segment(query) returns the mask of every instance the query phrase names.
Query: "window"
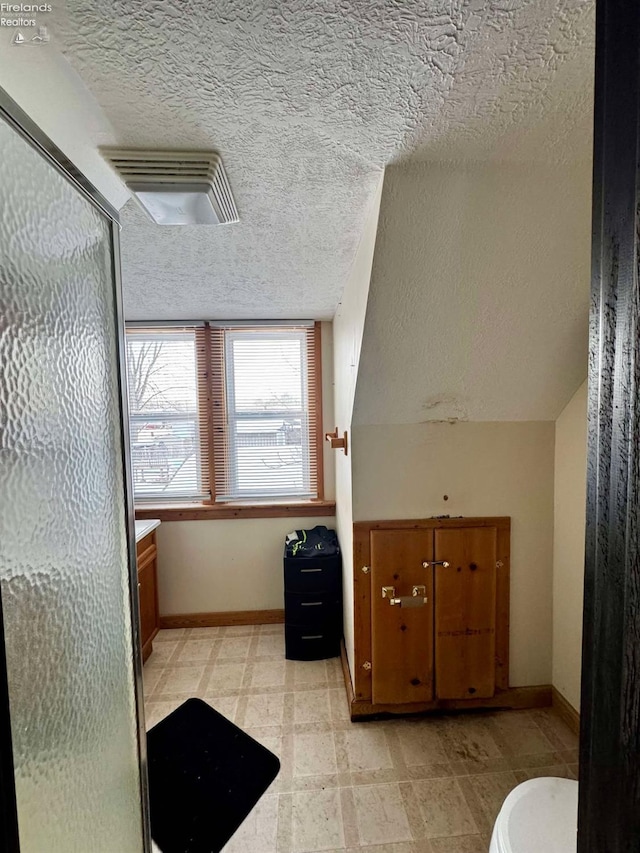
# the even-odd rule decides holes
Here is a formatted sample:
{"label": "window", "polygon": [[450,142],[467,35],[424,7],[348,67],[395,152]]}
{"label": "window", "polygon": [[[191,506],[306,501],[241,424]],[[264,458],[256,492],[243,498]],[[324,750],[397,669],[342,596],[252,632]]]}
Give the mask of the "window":
{"label": "window", "polygon": [[290,500],[314,500],[321,497],[321,393],[319,324],[273,324],[265,325],[202,323],[197,325],[148,327],[137,324],[128,325],[126,341],[131,433],[131,452],[136,502],[274,502]]}

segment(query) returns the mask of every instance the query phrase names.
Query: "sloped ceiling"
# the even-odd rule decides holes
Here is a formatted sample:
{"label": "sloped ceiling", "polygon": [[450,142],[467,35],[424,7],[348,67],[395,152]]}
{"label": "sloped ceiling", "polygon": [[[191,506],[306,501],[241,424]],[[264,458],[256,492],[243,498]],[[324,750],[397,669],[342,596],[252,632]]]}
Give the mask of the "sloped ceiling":
{"label": "sloped ceiling", "polygon": [[587,361],[591,218],[591,164],[489,163],[462,164],[408,163],[388,167],[385,175],[358,376],[353,420],[355,424],[399,424],[446,421],[555,420],[586,375]]}
{"label": "sloped ceiling", "polygon": [[238,226],[157,228],[130,201],[123,210],[122,252],[126,314],[135,319],[226,318],[332,317],[346,282],[380,171],[388,164],[412,160],[473,160],[520,163],[586,161],[589,156],[593,0],[367,0],[215,0],[68,0],[65,10],[55,9],[55,41],[103,108],[121,146],[167,148],[214,148],[222,154],[242,218]]}

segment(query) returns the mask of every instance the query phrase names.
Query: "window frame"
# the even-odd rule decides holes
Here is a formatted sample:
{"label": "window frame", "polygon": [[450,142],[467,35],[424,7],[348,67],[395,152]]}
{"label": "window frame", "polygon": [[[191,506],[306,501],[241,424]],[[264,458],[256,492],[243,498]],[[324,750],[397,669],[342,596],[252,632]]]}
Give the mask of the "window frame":
{"label": "window frame", "polygon": [[225,406],[225,367],[222,357],[218,358],[212,345],[212,333],[219,328],[273,328],[302,325],[293,321],[253,322],[249,321],[221,323],[213,321],[177,322],[135,322],[127,325],[127,332],[142,333],[145,328],[152,329],[175,326],[200,328],[204,336],[204,346],[197,348],[198,405],[205,408],[206,434],[200,439],[208,444],[208,472],[202,471],[203,479],[207,473],[211,497],[196,501],[135,498],[135,518],[156,518],[162,521],[183,520],[280,517],[331,516],[335,514],[335,501],[324,499],[324,440],[322,394],[323,383],[321,325],[319,321],[313,322],[311,331],[315,370],[307,378],[305,389],[307,417],[313,400],[316,412],[315,423],[309,437],[309,450],[315,455],[317,475],[317,494],[316,498],[270,497],[216,502],[216,466],[228,464],[224,459],[216,458],[214,432],[217,426],[214,408],[216,404]]}

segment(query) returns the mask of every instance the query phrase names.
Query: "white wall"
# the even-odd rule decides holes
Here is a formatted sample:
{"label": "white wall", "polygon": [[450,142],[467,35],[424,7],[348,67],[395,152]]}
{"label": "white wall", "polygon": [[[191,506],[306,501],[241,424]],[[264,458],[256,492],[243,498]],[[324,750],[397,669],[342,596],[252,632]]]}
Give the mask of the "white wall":
{"label": "white wall", "polygon": [[[374,196],[351,272],[333,322],[335,424],[341,433],[346,430],[351,441],[351,423],[371,272],[383,179],[381,174],[379,185]],[[352,668],[354,643],[352,474],[351,451],[346,457],[342,451],[327,451],[333,454],[335,462],[336,504],[336,526],[341,545],[343,564],[344,631],[346,652]]]}
{"label": "white wall", "polygon": [[581,657],[586,508],[587,436],[587,383],[585,382],[578,390],[556,421],[555,460],[555,497],[554,508],[555,518],[553,572],[553,685],[577,711],[580,707]]}
{"label": "white wall", "polygon": [[291,530],[312,527],[319,523],[334,528],[335,518],[289,518],[167,522],[160,525],[157,531],[159,604],[161,615],[208,612],[280,609],[284,607],[283,582],[283,551],[285,536]]}
{"label": "white wall", "polygon": [[554,422],[460,422],[381,426],[353,426],[353,457],[354,520],[365,520],[429,517],[433,515],[470,516],[510,516],[512,520],[511,561],[510,686],[549,684],[551,680]]}
{"label": "white wall", "polygon": [[[335,519],[331,517],[308,518],[289,518],[210,520],[163,522],[158,531],[158,560],[160,611],[162,615],[182,613],[275,609],[283,608],[282,556],[285,534],[294,529],[309,528],[319,524],[335,528]],[[334,428],[332,327],[330,323],[322,323],[323,428],[326,432]],[[334,467],[336,461],[326,446],[324,451],[325,475],[325,498],[329,500],[335,496]]]}

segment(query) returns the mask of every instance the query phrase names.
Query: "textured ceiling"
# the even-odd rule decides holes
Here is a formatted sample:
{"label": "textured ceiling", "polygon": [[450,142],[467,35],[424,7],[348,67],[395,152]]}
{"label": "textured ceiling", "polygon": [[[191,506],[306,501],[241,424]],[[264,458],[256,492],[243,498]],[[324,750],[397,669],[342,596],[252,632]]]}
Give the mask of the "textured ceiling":
{"label": "textured ceiling", "polygon": [[332,317],[351,267],[368,207],[382,168],[400,160],[491,160],[521,162],[585,160],[589,158],[593,0],[367,0],[215,0],[68,0],[64,11],[56,7],[55,40],[104,110],[120,146],[214,148],[222,154],[240,212],[241,223],[224,227],[155,227],[130,201],[123,211],[122,253],[126,312],[130,318],[247,317]]}

